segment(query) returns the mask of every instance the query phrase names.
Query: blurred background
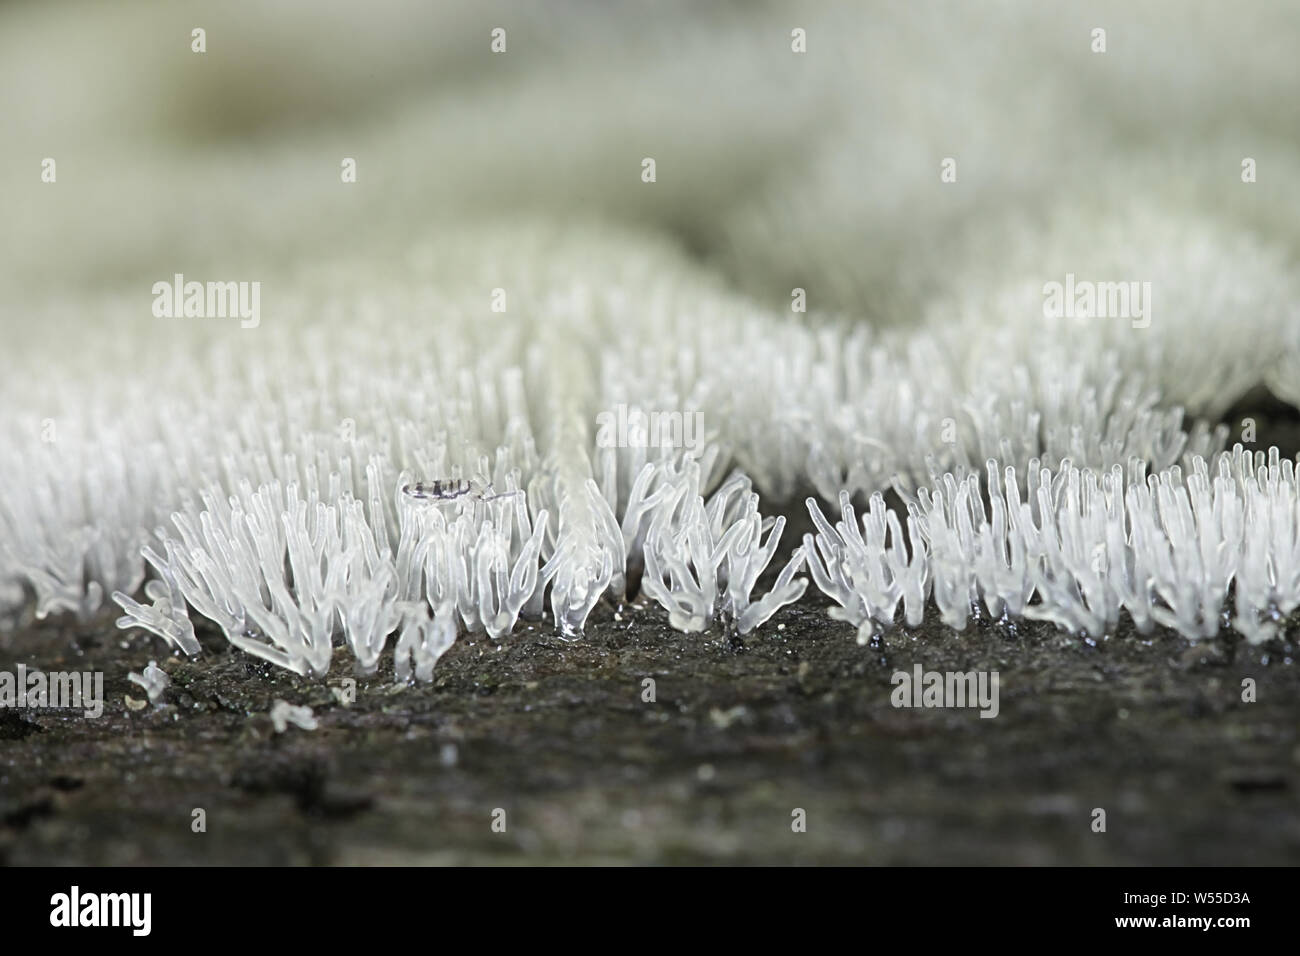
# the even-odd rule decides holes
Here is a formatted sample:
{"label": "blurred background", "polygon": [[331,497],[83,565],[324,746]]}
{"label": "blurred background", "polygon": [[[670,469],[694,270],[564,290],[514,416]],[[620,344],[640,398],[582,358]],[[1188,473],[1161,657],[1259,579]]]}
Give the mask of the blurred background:
{"label": "blurred background", "polygon": [[[976,272],[1038,268],[1034,250],[1050,242],[1079,259],[1093,253],[1093,225],[1145,216],[1207,222],[1281,249],[1291,263],[1300,244],[1296,184],[1300,172],[1294,51],[1300,8],[1288,3],[993,3],[623,2],[230,2],[18,2],[0,4],[0,109],[6,146],[0,154],[0,279],[9,330],[34,300],[125,289],[177,272],[245,276],[324,260],[369,262],[470,224],[542,222],[566,232],[605,222],[680,249],[746,296],[784,309],[794,285],[814,290],[813,306],[882,323],[916,323],[928,302]],[[1261,188],[1243,189],[1239,173],[1243,156],[1258,159]],[[639,163],[648,155],[658,162],[655,189],[642,188]],[[345,189],[338,174],[343,156],[357,159],[358,181]],[[945,188],[937,173],[945,157],[957,159],[958,182]],[[46,157],[57,160],[57,189],[40,180]],[[506,52],[491,52],[491,30],[506,30]],[[194,28],[206,30],[206,53],[191,52]],[[795,28],[806,31],[806,54],[790,49]],[[1093,52],[1095,28],[1106,29],[1105,53]]]}

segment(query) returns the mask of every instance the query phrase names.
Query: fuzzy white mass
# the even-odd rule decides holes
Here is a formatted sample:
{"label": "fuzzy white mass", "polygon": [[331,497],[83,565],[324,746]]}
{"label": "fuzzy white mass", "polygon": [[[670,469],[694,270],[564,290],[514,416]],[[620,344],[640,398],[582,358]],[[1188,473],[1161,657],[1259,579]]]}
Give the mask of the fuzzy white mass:
{"label": "fuzzy white mass", "polygon": [[[301,674],[323,674],[343,644],[366,674],[394,647],[399,678],[430,679],[437,659],[466,631],[504,640],[528,619],[577,639],[597,603],[654,600],[679,630],[758,629],[815,585],[862,635],[934,614],[957,629],[974,613],[1037,619],[1100,638],[1121,619],[1206,638],[1227,625],[1260,642],[1300,603],[1300,502],[1294,466],[1217,421],[1253,385],[1300,405],[1300,143],[1290,118],[1297,10],[1169,4],[785,4],[703,10],[697,5],[479,4],[444,7],[386,2],[219,10],[181,4],[86,12],[71,39],[62,20],[27,5],[0,10],[0,94],[10,122],[2,164],[7,219],[0,231],[0,621],[121,606],[120,623],[197,654],[196,618],[212,621],[236,647]],[[153,312],[154,283],[186,280],[260,283],[259,320]],[[1044,288],[1077,280],[1150,289],[1140,314],[1048,315]],[[665,450],[601,432],[617,409],[702,422],[701,441]],[[785,519],[808,493],[815,534],[783,542]],[[434,480],[466,492],[442,497],[410,493]],[[208,52],[190,52],[190,28],[206,25]],[[488,47],[496,26],[509,34],[505,54]],[[791,50],[792,29],[806,30],[807,53]],[[57,161],[57,180],[42,182],[42,159]]]}

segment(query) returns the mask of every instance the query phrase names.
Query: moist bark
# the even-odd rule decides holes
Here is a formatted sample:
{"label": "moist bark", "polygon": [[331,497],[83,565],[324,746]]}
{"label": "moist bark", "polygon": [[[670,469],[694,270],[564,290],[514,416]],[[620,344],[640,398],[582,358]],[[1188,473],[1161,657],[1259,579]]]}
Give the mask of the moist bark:
{"label": "moist bark", "polygon": [[[564,643],[541,621],[501,643],[462,638],[439,663],[431,685],[394,687],[390,658],[373,678],[357,678],[356,700],[347,706],[331,691],[353,676],[351,654],[341,648],[326,682],[301,679],[251,658],[206,631],[200,658],[168,657],[154,637],[114,630],[110,617],[84,625],[50,622],[28,626],[0,647],[0,666],[104,672],[106,702],[99,720],[54,710],[0,710],[0,859],[11,864],[325,864],[382,863],[1294,864],[1300,861],[1296,792],[1298,770],[1296,623],[1268,646],[1251,647],[1229,632],[1196,644],[1165,630],[1143,637],[1127,626],[1095,643],[1039,624],[973,621],[959,634],[930,616],[922,629],[896,629],[861,647],[852,628],[827,619],[825,599],[809,597],[747,637],[677,634],[657,607],[598,608],[582,641]],[[986,720],[974,709],[905,709],[891,705],[891,675],[920,663],[926,671],[998,671],[999,714]],[[125,699],[146,697],[126,676],[155,658],[172,679],[162,706],[131,710]],[[268,712],[277,698],[314,707],[319,729],[274,732]],[[1106,832],[1093,832],[1094,809],[1106,810]],[[1256,702],[1242,701],[1245,678],[1256,683]],[[206,832],[192,832],[198,808],[206,813]],[[806,816],[806,832],[793,832],[797,808]]]}

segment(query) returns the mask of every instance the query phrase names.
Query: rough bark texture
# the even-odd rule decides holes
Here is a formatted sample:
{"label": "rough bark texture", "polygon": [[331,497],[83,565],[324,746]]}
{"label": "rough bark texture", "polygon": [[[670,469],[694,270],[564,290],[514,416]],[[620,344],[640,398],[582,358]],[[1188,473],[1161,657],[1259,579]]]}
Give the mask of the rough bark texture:
{"label": "rough bark texture", "polygon": [[[1191,863],[1294,863],[1300,860],[1296,798],[1298,684],[1292,639],[1254,650],[1227,636],[1195,646],[1167,633],[1148,640],[1125,631],[1095,646],[1048,629],[975,624],[961,635],[939,625],[888,635],[873,646],[858,646],[849,627],[828,622],[818,602],[806,602],[744,641],[672,632],[656,610],[602,613],[583,641],[566,645],[539,628],[502,645],[462,640],[441,660],[432,686],[394,689],[390,671],[358,683],[357,701],[345,708],[324,684],[296,679],[209,639],[203,659],[160,662],[173,680],[163,709],[128,710],[123,695],[145,696],[125,675],[157,654],[148,637],[129,640],[105,628],[35,628],[9,644],[5,667],[21,659],[51,670],[102,668],[108,704],[98,721],[59,712],[0,711],[0,855],[8,863],[453,863],[466,862]],[[1001,682],[999,717],[982,720],[974,710],[895,709],[890,674],[919,662],[928,670],[997,669]],[[320,728],[274,733],[268,713],[275,698],[314,706]],[[340,652],[330,685],[350,676],[350,655]],[[1241,680],[1256,680],[1258,702],[1242,703]],[[207,833],[191,832],[193,808],[207,812]],[[1107,810],[1107,832],[1092,832],[1092,809]],[[793,809],[806,810],[807,833],[791,832]],[[495,808],[506,810],[506,832],[490,827]],[[642,701],[646,677],[655,680],[655,702]]]}

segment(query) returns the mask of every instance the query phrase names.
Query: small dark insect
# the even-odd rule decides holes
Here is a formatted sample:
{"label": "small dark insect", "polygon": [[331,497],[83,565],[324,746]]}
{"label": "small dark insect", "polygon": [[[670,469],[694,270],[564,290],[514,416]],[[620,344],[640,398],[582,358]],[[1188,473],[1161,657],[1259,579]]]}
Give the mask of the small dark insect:
{"label": "small dark insect", "polygon": [[453,500],[468,496],[483,501],[487,501],[522,494],[519,490],[498,494],[494,493],[491,484],[469,479],[437,479],[430,481],[422,481],[404,485],[402,489],[403,493],[418,500],[445,501]]}

